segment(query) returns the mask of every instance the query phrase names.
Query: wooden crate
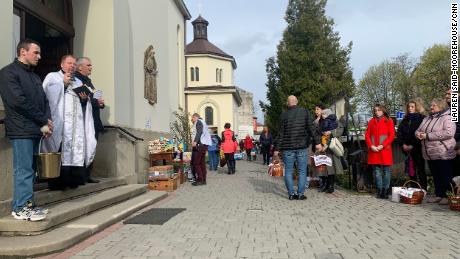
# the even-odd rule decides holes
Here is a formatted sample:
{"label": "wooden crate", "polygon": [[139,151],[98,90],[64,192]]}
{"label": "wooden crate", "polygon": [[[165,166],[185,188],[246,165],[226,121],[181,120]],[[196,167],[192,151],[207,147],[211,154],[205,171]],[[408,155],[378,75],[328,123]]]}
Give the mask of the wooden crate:
{"label": "wooden crate", "polygon": [[166,171],[173,171],[174,169],[173,165],[164,165],[162,166],[153,166],[149,168],[149,172],[153,172],[157,171],[161,172]]}
{"label": "wooden crate", "polygon": [[171,192],[176,190],[178,186],[178,177],[174,177],[167,180],[163,180],[159,181],[158,180],[154,181],[150,181],[148,184],[148,188],[151,190],[166,191]]}
{"label": "wooden crate", "polygon": [[183,183],[187,182],[188,178],[187,177],[187,173],[183,172],[180,172],[179,175],[180,180],[180,184],[185,184]]}

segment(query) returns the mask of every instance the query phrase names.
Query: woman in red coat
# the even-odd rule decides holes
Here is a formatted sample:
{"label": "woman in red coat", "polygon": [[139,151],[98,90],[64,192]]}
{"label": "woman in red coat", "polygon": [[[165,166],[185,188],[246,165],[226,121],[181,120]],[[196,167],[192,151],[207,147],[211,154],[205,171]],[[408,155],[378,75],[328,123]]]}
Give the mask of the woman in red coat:
{"label": "woman in red coat", "polygon": [[373,166],[373,170],[375,177],[377,188],[377,198],[385,199],[387,196],[388,190],[390,186],[391,174],[390,168],[393,163],[392,152],[392,143],[395,137],[395,130],[393,121],[390,117],[384,105],[376,104],[373,109],[374,117],[369,121],[365,136],[366,143],[368,147],[368,164]]}
{"label": "woman in red coat", "polygon": [[238,145],[233,131],[229,128],[231,128],[231,124],[229,123],[225,123],[224,127],[225,129],[222,133],[222,138],[221,149],[224,153],[227,164],[228,170],[228,174],[235,174],[236,170],[236,163],[234,157],[234,155],[237,150]]}
{"label": "woman in red coat", "polygon": [[247,160],[250,161],[252,160],[251,156],[251,152],[254,147],[252,140],[249,134],[247,134],[247,135],[244,142],[244,147],[246,151],[247,156]]}

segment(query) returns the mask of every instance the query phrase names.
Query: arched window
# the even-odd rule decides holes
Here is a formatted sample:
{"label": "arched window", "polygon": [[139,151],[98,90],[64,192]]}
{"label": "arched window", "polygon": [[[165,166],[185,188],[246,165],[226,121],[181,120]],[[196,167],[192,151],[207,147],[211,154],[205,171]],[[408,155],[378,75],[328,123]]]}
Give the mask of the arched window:
{"label": "arched window", "polygon": [[220,82],[219,79],[219,70],[220,69],[216,68],[216,82]]}
{"label": "arched window", "polygon": [[213,108],[209,106],[205,108],[205,121],[207,125],[213,125]]}
{"label": "arched window", "polygon": [[199,68],[197,67],[195,67],[195,81],[199,81]]}
{"label": "arched window", "polygon": [[221,83],[223,80],[223,71],[221,68],[219,71],[219,77]]}
{"label": "arched window", "polygon": [[192,67],[190,68],[191,72],[191,81],[195,81],[195,69]]}

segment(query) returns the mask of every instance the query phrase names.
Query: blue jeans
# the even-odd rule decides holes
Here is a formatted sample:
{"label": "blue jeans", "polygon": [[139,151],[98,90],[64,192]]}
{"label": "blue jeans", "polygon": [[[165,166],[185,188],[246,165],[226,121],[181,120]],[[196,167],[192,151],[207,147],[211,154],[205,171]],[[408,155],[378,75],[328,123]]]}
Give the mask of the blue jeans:
{"label": "blue jeans", "polygon": [[34,156],[38,151],[38,147],[39,139],[11,139],[11,143],[13,148],[13,157],[14,179],[14,191],[13,195],[12,204],[13,211],[19,211],[30,202],[33,204],[33,187],[35,175],[34,166],[35,168]]}
{"label": "blue jeans", "polygon": [[389,189],[390,186],[391,176],[390,166],[378,165],[373,165],[374,169],[375,181],[378,189],[383,189],[381,188],[388,189]]}
{"label": "blue jeans", "polygon": [[297,194],[300,195],[304,194],[306,187],[306,181],[307,161],[308,153],[307,149],[300,149],[296,150],[289,150],[283,151],[283,160],[285,167],[285,173],[284,178],[286,187],[289,195],[295,195],[293,179],[294,165],[295,160],[297,162],[298,174],[299,175],[298,180],[298,187]]}
{"label": "blue jeans", "polygon": [[217,170],[218,162],[218,157],[216,151],[208,151],[209,163],[211,171],[212,170]]}

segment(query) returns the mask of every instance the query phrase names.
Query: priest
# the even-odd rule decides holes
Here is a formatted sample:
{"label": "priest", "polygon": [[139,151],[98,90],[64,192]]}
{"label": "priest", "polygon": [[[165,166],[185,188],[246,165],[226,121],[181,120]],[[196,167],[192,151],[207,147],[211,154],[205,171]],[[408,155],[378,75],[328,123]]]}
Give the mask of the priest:
{"label": "priest", "polygon": [[86,180],[85,168],[91,164],[94,158],[96,147],[96,143],[93,117],[92,112],[91,102],[88,102],[88,95],[79,87],[83,86],[82,82],[73,76],[76,68],[76,60],[74,56],[70,55],[65,55],[61,60],[61,71],[49,73],[46,77],[43,83],[43,87],[48,99],[52,118],[55,126],[53,135],[44,141],[42,149],[46,152],[61,152],[61,174],[60,178],[50,181],[49,185],[50,189],[63,189],[67,187],[76,188],[80,185],[85,184]]}

